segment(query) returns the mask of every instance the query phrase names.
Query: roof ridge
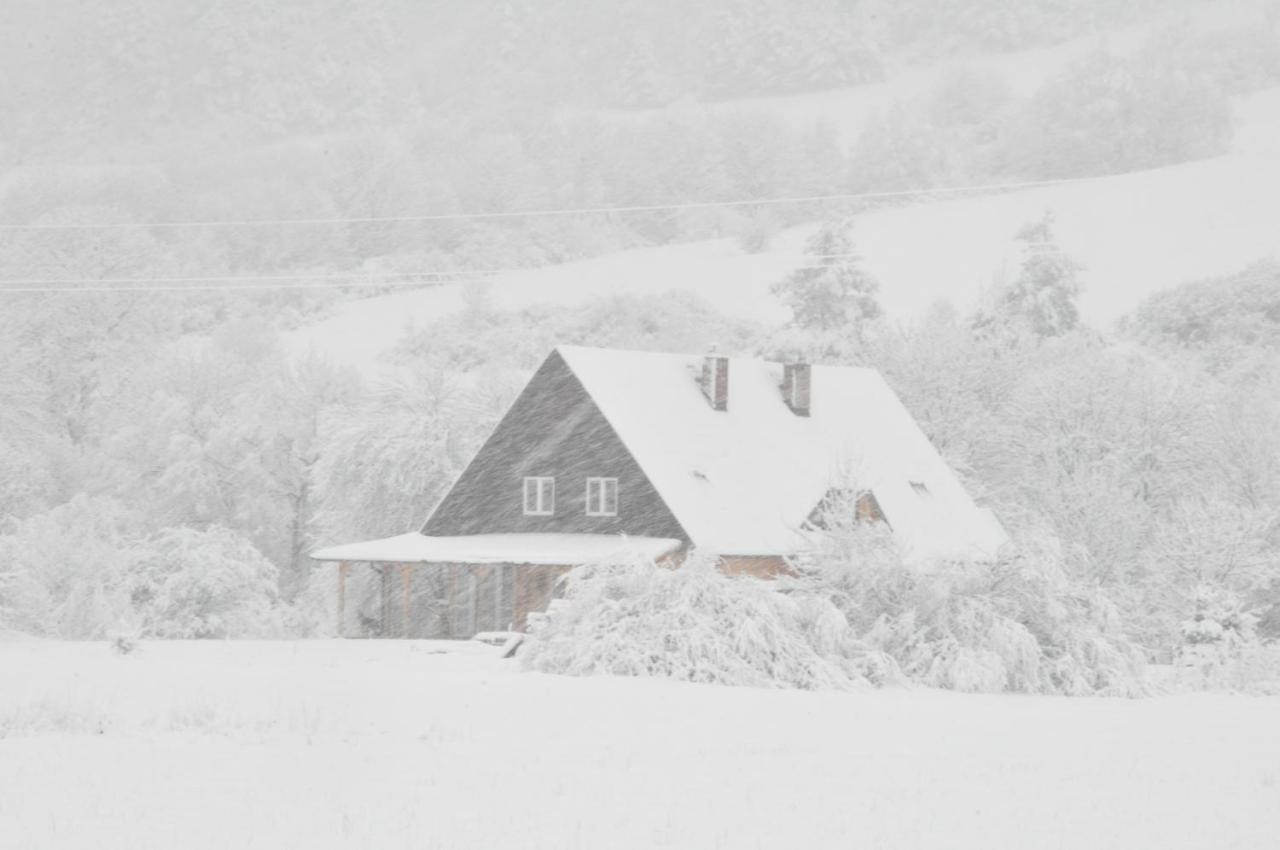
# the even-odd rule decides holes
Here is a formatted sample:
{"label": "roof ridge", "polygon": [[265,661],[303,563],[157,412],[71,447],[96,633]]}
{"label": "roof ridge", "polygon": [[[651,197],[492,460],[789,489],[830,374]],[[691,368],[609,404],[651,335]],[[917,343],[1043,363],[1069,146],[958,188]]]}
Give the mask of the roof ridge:
{"label": "roof ridge", "polygon": [[[593,346],[568,343],[559,343],[554,346],[556,352],[600,352],[608,354],[697,359],[707,356],[725,357],[731,361],[754,363],[779,366],[796,361],[784,359],[773,359],[760,355],[737,354],[715,351],[691,352],[612,347],[608,346]],[[868,365],[854,365],[804,360],[812,367],[827,370],[844,370],[870,372],[879,375],[883,374],[878,368]]]}

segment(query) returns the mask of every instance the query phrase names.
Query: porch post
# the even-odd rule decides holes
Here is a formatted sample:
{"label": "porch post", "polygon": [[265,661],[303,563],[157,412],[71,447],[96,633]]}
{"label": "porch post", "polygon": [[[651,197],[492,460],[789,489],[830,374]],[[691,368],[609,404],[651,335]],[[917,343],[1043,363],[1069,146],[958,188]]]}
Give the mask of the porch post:
{"label": "porch post", "polygon": [[391,607],[391,583],[390,564],[383,563],[379,566],[381,582],[381,610],[380,637],[385,638],[391,637],[390,619]]}
{"label": "porch post", "polygon": [[412,575],[411,570],[411,564],[403,563],[400,566],[401,590],[401,605],[402,621],[401,636],[405,638],[411,637],[410,630],[411,582]]}
{"label": "porch post", "polygon": [[446,600],[446,635],[448,639],[453,639],[454,635],[454,612],[455,590],[455,565],[451,563],[446,565],[447,575]]}
{"label": "porch post", "polygon": [[346,577],[349,570],[349,563],[344,561],[338,563],[337,582],[336,623],[336,636],[340,638],[345,637],[345,589]]}
{"label": "porch post", "polygon": [[523,633],[526,629],[526,617],[528,610],[528,598],[529,594],[527,568],[521,569],[519,565],[511,565],[514,571],[513,592],[513,629]]}

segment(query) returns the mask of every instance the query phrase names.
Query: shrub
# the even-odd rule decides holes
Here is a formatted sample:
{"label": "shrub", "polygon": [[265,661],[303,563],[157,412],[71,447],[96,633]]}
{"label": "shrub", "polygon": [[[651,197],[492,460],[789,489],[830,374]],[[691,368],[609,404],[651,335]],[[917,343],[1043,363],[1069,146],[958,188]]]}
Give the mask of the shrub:
{"label": "shrub", "polygon": [[1220,646],[1197,645],[1184,648],[1177,661],[1173,683],[1177,690],[1218,691],[1263,695],[1280,695],[1280,643],[1252,643],[1230,649]]}
{"label": "shrub", "polygon": [[843,617],[830,603],[811,596],[798,598],[777,591],[771,584],[756,579],[722,575],[712,559],[694,555],[675,570],[649,562],[578,567],[564,578],[565,597],[532,639],[523,657],[527,669],[573,675],[655,676],[696,682],[747,686],[844,689],[890,676],[893,670],[881,658],[861,650]]}
{"label": "shrub", "polygon": [[1280,644],[1261,642],[1256,631],[1258,616],[1240,595],[1217,585],[1201,585],[1193,594],[1194,613],[1182,625],[1182,642],[1175,660],[1177,669],[1176,684],[1182,688],[1200,690],[1222,690],[1251,693],[1280,694]]}
{"label": "shrub", "polygon": [[806,592],[828,598],[846,615],[862,645],[891,657],[907,678],[925,685],[970,692],[1023,692],[1077,695],[1135,695],[1142,691],[1142,654],[1123,634],[1115,607],[1099,592],[1070,581],[1054,540],[1034,537],[992,563],[905,563],[886,529],[877,526],[831,530],[824,551],[800,567],[798,583]]}
{"label": "shrub", "polygon": [[284,611],[278,598],[277,569],[247,540],[230,530],[216,526],[205,530],[182,527],[165,529],[142,543],[140,554],[129,575],[130,598],[141,625],[142,638],[241,638],[281,636],[284,625]]}
{"label": "shrub", "polygon": [[18,522],[11,522],[0,536],[0,625],[32,634],[74,639],[99,639],[127,616],[128,601],[123,591],[123,580],[131,556],[128,532],[133,520],[121,506],[110,500],[78,495],[68,503]]}

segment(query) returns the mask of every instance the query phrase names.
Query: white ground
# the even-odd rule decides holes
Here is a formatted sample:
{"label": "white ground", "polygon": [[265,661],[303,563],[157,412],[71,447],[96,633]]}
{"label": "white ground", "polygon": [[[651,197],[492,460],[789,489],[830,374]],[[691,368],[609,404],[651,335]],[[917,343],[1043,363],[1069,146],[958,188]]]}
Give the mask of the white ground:
{"label": "white ground", "polygon": [[463,654],[432,654],[439,644],[413,642],[149,643],[130,656],[116,656],[104,644],[0,643],[0,848],[480,848],[983,848],[1255,848],[1276,846],[1280,821],[1280,699],[1214,696],[1121,700],[965,696],[935,692],[809,693],[720,688],[641,680],[560,678],[521,673],[474,644]]}

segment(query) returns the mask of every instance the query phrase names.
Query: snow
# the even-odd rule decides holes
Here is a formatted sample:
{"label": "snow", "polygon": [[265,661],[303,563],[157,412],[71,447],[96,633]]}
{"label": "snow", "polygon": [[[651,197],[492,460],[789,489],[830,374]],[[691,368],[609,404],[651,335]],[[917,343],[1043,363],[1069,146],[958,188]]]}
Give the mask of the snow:
{"label": "snow", "polygon": [[[1020,255],[1014,232],[1049,209],[1055,213],[1057,235],[1065,250],[1084,263],[1082,312],[1089,321],[1105,324],[1132,310],[1146,295],[1196,278],[1231,273],[1280,251],[1280,194],[1273,189],[1280,184],[1280,87],[1237,100],[1235,148],[1222,157],[1086,182],[908,205],[857,215],[855,237],[866,266],[882,283],[881,302],[893,319],[916,317],[941,298],[963,310],[973,306],[998,275],[1016,271]],[[808,227],[780,234],[763,254],[748,254],[728,239],[625,251],[579,262],[494,276],[489,285],[493,304],[510,310],[538,303],[578,304],[604,294],[653,294],[676,290],[696,294],[730,317],[780,324],[788,315],[768,288],[806,260],[800,255]],[[377,371],[378,357],[398,339],[398,331],[444,318],[463,308],[462,283],[365,299],[340,306],[331,317],[292,333],[288,344],[295,353],[311,351],[361,369]],[[842,94],[806,95],[815,113],[840,114]]]}
{"label": "snow", "polygon": [[[557,348],[699,550],[723,555],[791,554],[808,547],[800,527],[831,488],[845,486],[873,490],[907,557],[989,558],[1006,538],[998,524],[977,506],[879,373],[872,369],[813,365],[810,416],[796,416],[782,400],[780,364],[730,357],[728,410],[714,411],[695,381],[703,358],[694,356],[562,346]],[[920,494],[910,484],[922,482],[929,492]]]}
{"label": "snow", "polygon": [[881,848],[1059,848],[1199,850],[1274,846],[1280,820],[1280,699],[1216,696],[1113,700],[961,695],[928,691],[800,692],[690,685],[658,680],[562,677],[525,673],[484,645],[370,641],[154,643],[120,657],[100,643],[0,643],[0,845],[7,847],[112,850],[242,848],[555,848]]}
{"label": "snow", "polygon": [[632,557],[657,559],[679,547],[681,542],[673,539],[592,534],[524,533],[435,537],[414,532],[383,539],[328,547],[311,553],[313,559],[327,561],[359,561],[413,563],[505,563],[547,565],[578,565]]}

